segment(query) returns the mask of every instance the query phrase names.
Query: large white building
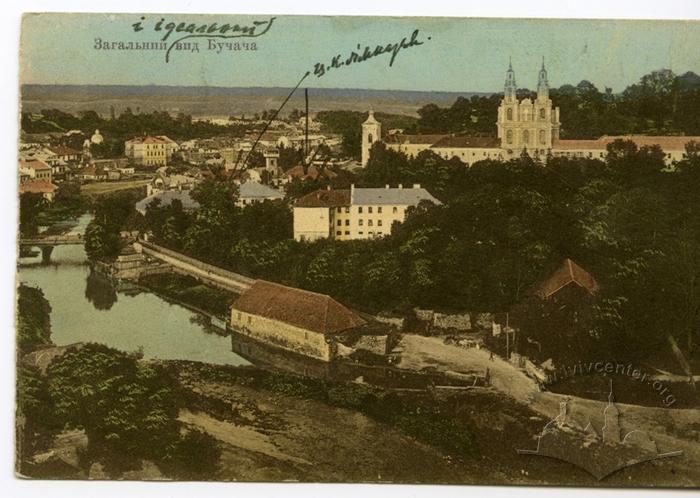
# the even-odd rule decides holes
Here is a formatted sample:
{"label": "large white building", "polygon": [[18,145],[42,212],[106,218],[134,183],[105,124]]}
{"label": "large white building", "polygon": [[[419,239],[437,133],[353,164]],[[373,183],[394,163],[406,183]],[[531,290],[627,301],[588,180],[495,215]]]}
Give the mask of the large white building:
{"label": "large white building", "polygon": [[177,149],[177,144],[166,136],[143,136],[134,138],[125,142],[125,156],[132,160],[136,164],[147,166],[166,166],[172,155]]}
{"label": "large white building", "polygon": [[333,189],[319,190],[306,195],[297,200],[294,206],[294,238],[299,241],[310,241],[326,238],[341,240],[367,239],[379,237],[390,234],[394,222],[403,222],[408,208],[414,206],[425,200],[437,204],[441,203],[426,190],[416,183],[412,188],[405,188],[401,185],[391,189],[388,184],[385,188],[355,188],[353,184],[350,189]]}
{"label": "large white building", "polygon": [[[700,142],[700,136],[650,136],[644,135],[604,136],[594,140],[560,140],[560,113],[558,107],[554,107],[549,95],[549,85],[547,72],[543,62],[538,74],[537,95],[535,99],[525,98],[519,101],[516,95],[517,86],[512,65],[507,70],[503,96],[498,111],[496,137],[479,137],[449,134],[417,135],[391,134],[383,139],[387,148],[402,152],[411,157],[425,150],[430,150],[446,159],[456,158],[468,165],[484,159],[505,160],[517,157],[526,152],[532,157],[545,161],[548,156],[604,159],[607,154],[607,145],[618,139],[631,140],[639,147],[657,145],[664,151],[666,164],[670,165],[684,158],[686,144],[691,141]],[[372,145],[381,138],[381,125],[370,110],[369,116],[362,126],[362,167],[367,165]]]}

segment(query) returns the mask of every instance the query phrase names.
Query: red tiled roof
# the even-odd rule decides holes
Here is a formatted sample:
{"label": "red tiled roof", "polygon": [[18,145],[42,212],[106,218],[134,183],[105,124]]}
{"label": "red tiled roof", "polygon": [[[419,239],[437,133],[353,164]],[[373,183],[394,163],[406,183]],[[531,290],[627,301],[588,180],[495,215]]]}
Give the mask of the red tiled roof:
{"label": "red tiled roof", "polygon": [[446,136],[435,143],[430,147],[435,148],[500,148],[500,140],[496,137],[482,137],[476,136],[456,135],[454,136]]}
{"label": "red tiled roof", "polygon": [[295,204],[295,207],[328,207],[349,206],[351,201],[350,190],[348,189],[336,190],[321,189],[314,192],[312,192],[298,199]]}
{"label": "red tiled roof", "polygon": [[657,145],[666,152],[673,151],[684,151],[687,143],[693,141],[700,143],[700,136],[658,136],[636,135],[623,135],[621,136],[604,136],[595,140],[558,140],[553,143],[552,148],[562,150],[606,150],[607,145],[617,140],[632,140],[638,147],[651,146]]}
{"label": "red tiled roof", "polygon": [[562,263],[548,278],[538,284],[533,293],[541,298],[546,299],[550,297],[569,284],[573,283],[593,294],[598,291],[599,287],[594,277],[572,260],[567,258]]}
{"label": "red tiled roof", "polygon": [[42,161],[38,160],[29,160],[21,162],[20,166],[36,170],[50,170],[51,168],[50,166]]}
{"label": "red tiled roof", "polygon": [[66,146],[58,145],[60,146],[49,147],[49,150],[55,154],[61,156],[77,155],[81,154],[81,152]]}
{"label": "red tiled roof", "polygon": [[142,136],[140,137],[136,137],[128,141],[128,143],[141,144],[139,143],[146,144],[166,144],[165,140],[157,137],[151,136]]}
{"label": "red tiled roof", "polygon": [[329,296],[262,280],[256,280],[254,284],[231,305],[233,309],[289,324],[304,329],[324,334],[334,334],[360,326],[366,323],[362,318]]}
{"label": "red tiled roof", "polygon": [[58,186],[44,180],[29,180],[31,181],[24,182],[19,185],[19,194],[28,193],[36,193],[40,194],[49,193],[54,193]]}
{"label": "red tiled roof", "polygon": [[442,134],[417,134],[413,135],[407,134],[393,134],[385,137],[384,141],[389,144],[426,144],[431,145],[450,135]]}

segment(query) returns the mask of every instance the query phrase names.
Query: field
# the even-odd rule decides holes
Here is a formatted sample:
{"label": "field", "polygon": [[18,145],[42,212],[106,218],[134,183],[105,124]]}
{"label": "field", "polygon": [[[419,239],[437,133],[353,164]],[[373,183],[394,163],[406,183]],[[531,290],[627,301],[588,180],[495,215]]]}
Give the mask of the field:
{"label": "field", "polygon": [[119,191],[134,189],[143,187],[149,183],[150,179],[140,179],[138,180],[134,180],[114,182],[99,182],[83,184],[81,187],[81,193],[90,197],[94,197],[113,193]]}

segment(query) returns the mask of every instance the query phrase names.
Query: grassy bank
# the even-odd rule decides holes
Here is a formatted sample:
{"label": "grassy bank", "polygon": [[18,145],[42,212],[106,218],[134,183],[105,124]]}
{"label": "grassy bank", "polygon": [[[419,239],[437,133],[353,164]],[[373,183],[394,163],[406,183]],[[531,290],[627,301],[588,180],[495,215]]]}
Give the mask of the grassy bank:
{"label": "grassy bank", "polygon": [[[200,382],[213,382],[243,386],[260,391],[270,391],[278,394],[322,402],[333,407],[349,409],[359,412],[379,422],[384,423],[416,439],[457,457],[475,457],[479,453],[473,434],[458,419],[445,412],[428,397],[415,395],[409,398],[396,393],[364,385],[331,382],[321,379],[302,377],[256,369],[244,369],[233,367],[209,365],[191,362],[169,362],[167,367],[173,369],[173,376],[186,371],[186,378],[193,380],[195,386]],[[187,399],[186,406],[197,406],[203,410],[225,419],[231,415],[229,403],[199,393],[195,395],[186,386],[182,393]]]}

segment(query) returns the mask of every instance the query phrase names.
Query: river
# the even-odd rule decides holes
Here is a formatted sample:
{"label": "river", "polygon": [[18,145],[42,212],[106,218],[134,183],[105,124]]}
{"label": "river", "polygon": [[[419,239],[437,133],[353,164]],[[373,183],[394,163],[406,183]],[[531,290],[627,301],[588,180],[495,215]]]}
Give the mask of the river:
{"label": "river", "polygon": [[[78,342],[96,342],[127,352],[142,351],[144,358],[191,360],[215,364],[241,365],[248,364],[246,360],[232,352],[230,338],[212,333],[202,322],[200,315],[148,292],[118,292],[111,283],[101,276],[91,272],[83,246],[67,245],[54,247],[49,264],[42,264],[41,255],[19,258],[18,277],[22,283],[42,289],[52,308],[51,315],[52,341],[58,345],[66,345]],[[87,214],[64,225],[69,233],[83,233],[92,216]]]}

